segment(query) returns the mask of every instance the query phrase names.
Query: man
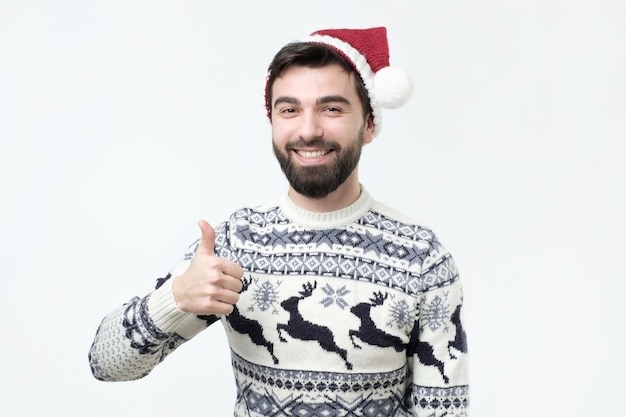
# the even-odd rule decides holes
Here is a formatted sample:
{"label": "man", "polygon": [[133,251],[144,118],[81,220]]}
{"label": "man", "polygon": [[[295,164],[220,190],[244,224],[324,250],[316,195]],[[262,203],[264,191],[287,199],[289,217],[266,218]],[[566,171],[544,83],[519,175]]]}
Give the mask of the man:
{"label": "man", "polygon": [[98,329],[89,356],[93,376],[108,381],[130,380],[144,377],[172,351],[210,325],[220,320],[228,337],[237,389],[234,416],[467,416],[468,403],[467,345],[462,323],[462,291],[455,263],[431,230],[373,199],[358,180],[358,162],[363,145],[371,142],[381,128],[381,107],[397,107],[405,103],[411,92],[411,83],[402,71],[389,66],[386,28],[364,29],[330,29],[316,32],[302,41],[286,45],[271,62],[266,87],[266,108],[271,121],[274,152],[291,186],[285,194],[256,208],[242,208],[214,229],[205,221],[200,221],[201,237],[150,294],[133,300],[106,316]]}

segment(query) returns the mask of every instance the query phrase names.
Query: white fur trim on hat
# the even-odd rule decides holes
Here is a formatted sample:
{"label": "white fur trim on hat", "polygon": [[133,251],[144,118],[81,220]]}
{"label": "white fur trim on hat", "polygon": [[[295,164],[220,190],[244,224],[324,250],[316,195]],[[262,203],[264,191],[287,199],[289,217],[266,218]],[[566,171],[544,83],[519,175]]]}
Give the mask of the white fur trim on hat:
{"label": "white fur trim on hat", "polygon": [[368,94],[373,115],[374,127],[374,136],[378,135],[382,126],[382,108],[398,108],[405,104],[412,96],[413,88],[411,80],[408,74],[402,69],[388,66],[381,69],[375,74],[363,54],[358,50],[348,43],[332,36],[315,34],[305,37],[302,41],[306,42],[321,43],[332,47],[341,52],[350,62],[363,81]]}

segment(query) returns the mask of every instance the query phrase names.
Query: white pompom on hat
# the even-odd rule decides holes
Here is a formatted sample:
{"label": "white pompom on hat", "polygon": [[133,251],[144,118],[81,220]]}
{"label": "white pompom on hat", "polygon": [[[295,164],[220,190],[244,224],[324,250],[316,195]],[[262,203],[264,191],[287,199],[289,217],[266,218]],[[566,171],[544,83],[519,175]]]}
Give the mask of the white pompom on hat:
{"label": "white pompom on hat", "polygon": [[374,135],[378,134],[382,126],[382,108],[399,108],[408,102],[413,92],[412,82],[408,74],[402,69],[390,66],[389,59],[389,50],[387,38],[387,32],[385,27],[376,27],[365,29],[327,29],[314,32],[300,42],[320,43],[331,47],[342,55],[352,66],[362,79],[369,96],[374,118]]}

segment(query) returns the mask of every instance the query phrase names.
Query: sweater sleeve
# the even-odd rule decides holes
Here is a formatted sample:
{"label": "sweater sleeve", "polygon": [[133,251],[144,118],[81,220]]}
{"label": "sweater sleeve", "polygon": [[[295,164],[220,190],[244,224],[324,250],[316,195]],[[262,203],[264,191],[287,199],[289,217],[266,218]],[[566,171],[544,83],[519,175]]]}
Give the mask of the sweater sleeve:
{"label": "sweater sleeve", "polygon": [[418,417],[437,417],[451,415],[464,417],[468,416],[469,397],[468,354],[466,334],[463,327],[463,298],[461,284],[454,261],[449,254],[438,248],[427,259],[423,273],[425,280],[431,287],[421,295],[417,312],[418,316],[409,350],[409,361],[412,369],[412,379],[411,400],[414,415]]}
{"label": "sweater sleeve", "polygon": [[172,281],[171,277],[180,275],[190,264],[192,254],[187,254],[183,260],[163,279],[158,280],[156,289],[143,297],[135,297],[125,304],[106,315],[99,326],[89,352],[89,361],[92,373],[96,379],[107,381],[123,381],[139,379],[147,375],[175,349],[218,320],[218,316],[198,316],[184,312],[177,307],[173,297],[171,287]]}

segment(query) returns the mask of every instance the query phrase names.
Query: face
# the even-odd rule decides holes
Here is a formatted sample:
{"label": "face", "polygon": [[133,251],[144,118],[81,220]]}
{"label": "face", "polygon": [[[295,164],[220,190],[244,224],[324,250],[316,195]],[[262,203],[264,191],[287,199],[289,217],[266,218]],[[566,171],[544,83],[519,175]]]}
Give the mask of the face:
{"label": "face", "polygon": [[313,68],[298,66],[289,67],[276,80],[272,88],[272,127],[274,152],[292,188],[303,196],[315,199],[323,198],[348,181],[358,181],[355,169],[357,167],[363,145],[373,140],[373,125],[370,115],[363,115],[362,105],[356,91],[354,75],[346,72],[339,65],[331,65],[320,68]]}

